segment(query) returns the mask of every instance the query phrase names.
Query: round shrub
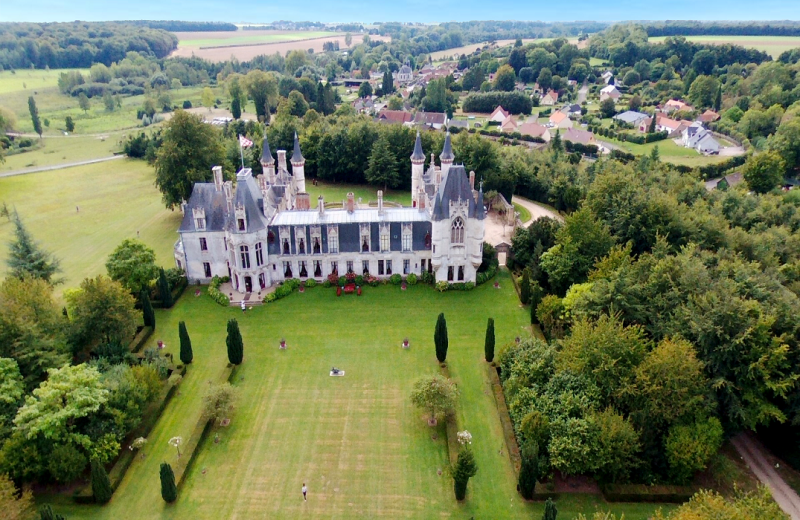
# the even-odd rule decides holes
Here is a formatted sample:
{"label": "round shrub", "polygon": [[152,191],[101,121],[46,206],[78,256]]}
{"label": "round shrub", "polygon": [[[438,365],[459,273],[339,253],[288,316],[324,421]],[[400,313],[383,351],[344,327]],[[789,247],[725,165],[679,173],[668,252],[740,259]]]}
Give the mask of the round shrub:
{"label": "round shrub", "polygon": [[54,448],[49,459],[48,466],[48,470],[55,480],[62,483],[68,483],[78,478],[82,473],[88,462],[87,458],[70,443],[65,445],[59,445]]}
{"label": "round shrub", "polygon": [[306,288],[312,288],[316,286],[317,285],[317,281],[315,279],[311,278],[311,279],[306,280],[305,285]]}
{"label": "round shrub", "polygon": [[389,280],[393,285],[398,285],[402,282],[402,278],[401,275],[396,273],[390,276]]}
{"label": "round shrub", "polygon": [[415,285],[417,282],[417,278],[416,274],[412,273],[407,276],[406,281],[408,285]]}
{"label": "round shrub", "polygon": [[364,277],[360,275],[359,275],[355,277],[355,283],[357,286],[361,286],[364,285]]}
{"label": "round shrub", "polygon": [[345,285],[347,282],[346,278],[343,276],[342,276],[338,278],[338,284],[340,287]]}
{"label": "round shrub", "polygon": [[183,103],[183,109],[188,109],[192,108],[192,104],[191,101],[187,100],[186,99]]}
{"label": "round shrub", "polygon": [[327,279],[322,282],[322,287],[325,288],[330,288],[332,285],[331,281]]}

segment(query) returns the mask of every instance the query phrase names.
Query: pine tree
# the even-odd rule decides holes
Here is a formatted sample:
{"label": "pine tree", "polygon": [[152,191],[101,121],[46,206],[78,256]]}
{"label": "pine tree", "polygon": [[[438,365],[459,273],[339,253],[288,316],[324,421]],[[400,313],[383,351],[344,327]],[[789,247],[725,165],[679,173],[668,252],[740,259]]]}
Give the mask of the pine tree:
{"label": "pine tree", "polygon": [[392,76],[391,71],[387,70],[384,74],[382,83],[382,87],[383,95],[388,95],[392,94],[395,90]]}
{"label": "pine tree", "polygon": [[551,145],[552,149],[557,154],[563,151],[563,147],[562,140],[560,134],[560,130],[557,130],[555,135],[552,140]]}
{"label": "pine tree", "polygon": [[147,327],[152,327],[154,330],[156,325],[154,311],[147,290],[142,290],[140,294],[140,299],[142,306],[143,317],[144,325]]}
{"label": "pine tree", "polygon": [[440,313],[438,317],[435,329],[434,339],[437,359],[441,363],[445,363],[448,347],[448,343],[447,326],[444,313]]}
{"label": "pine tree", "polygon": [[239,97],[234,97],[231,102],[231,113],[234,119],[238,120],[241,116],[241,103]]}
{"label": "pine tree", "polygon": [[38,244],[29,233],[23,224],[18,214],[15,212],[13,217],[15,226],[15,240],[9,244],[9,256],[7,262],[12,276],[19,278],[30,277],[42,279],[49,283],[59,283],[53,279],[54,274],[60,271],[59,261],[50,253],[40,248]]}
{"label": "pine tree", "polygon": [[369,157],[368,168],[365,173],[365,178],[369,183],[378,185],[383,184],[384,192],[389,187],[394,187],[398,185],[400,181],[400,177],[396,160],[391,148],[388,138],[383,132],[376,141]]}
{"label": "pine tree", "polygon": [[544,514],[543,515],[542,520],[557,520],[557,508],[555,504],[552,499],[548,498],[545,504]]}
{"label": "pine tree", "polygon": [[455,467],[453,471],[454,483],[454,490],[456,499],[460,501],[465,499],[468,480],[476,474],[478,469],[472,451],[467,447],[463,447],[459,453]]}
{"label": "pine tree", "polygon": [[29,110],[31,117],[33,127],[35,131],[40,137],[40,140],[43,132],[42,129],[42,124],[39,115],[35,100],[34,100],[33,96],[29,96],[28,101]]}
{"label": "pine tree", "polygon": [[172,296],[171,290],[165,272],[163,268],[161,268],[157,285],[158,285],[159,297],[161,301],[164,308],[171,308],[174,303]]}
{"label": "pine tree", "polygon": [[520,284],[520,299],[523,305],[527,305],[530,301],[531,297],[530,276],[530,270],[526,267],[523,271],[522,278]]}
{"label": "pine tree", "polygon": [[165,502],[172,503],[177,499],[177,489],[174,474],[170,464],[163,462],[160,467],[161,493]]}
{"label": "pine tree", "polygon": [[238,365],[242,363],[243,357],[243,341],[236,318],[228,321],[227,328],[227,336],[226,340],[229,362],[234,365]]}
{"label": "pine tree", "polygon": [[529,441],[523,446],[521,454],[521,466],[518,478],[518,485],[519,491],[522,497],[528,500],[532,499],[534,495],[535,487],[538,477],[538,468],[539,464],[538,457],[538,449],[535,443]]}
{"label": "pine tree", "polygon": [[492,362],[494,357],[495,344],[494,319],[489,317],[486,331],[485,344],[485,358],[487,362]]}
{"label": "pine tree", "polygon": [[93,460],[91,463],[91,485],[95,501],[100,504],[105,504],[109,502],[112,497],[113,491],[109,478],[103,465],[98,460]]}
{"label": "pine tree", "polygon": [[50,505],[44,505],[39,512],[39,516],[37,520],[65,520],[65,516],[55,513]]}
{"label": "pine tree", "polygon": [[190,364],[193,359],[193,354],[190,337],[189,336],[184,321],[180,321],[179,324],[180,352],[180,361],[185,364]]}
{"label": "pine tree", "polygon": [[651,119],[650,125],[648,129],[648,133],[656,133],[657,115],[658,114],[654,113]]}
{"label": "pine tree", "polygon": [[722,89],[721,85],[720,85],[717,91],[713,107],[715,112],[719,112],[720,108],[721,108],[722,98]]}
{"label": "pine tree", "polygon": [[652,150],[649,157],[651,162],[654,163],[658,163],[660,160],[660,153],[658,145],[656,145]]}

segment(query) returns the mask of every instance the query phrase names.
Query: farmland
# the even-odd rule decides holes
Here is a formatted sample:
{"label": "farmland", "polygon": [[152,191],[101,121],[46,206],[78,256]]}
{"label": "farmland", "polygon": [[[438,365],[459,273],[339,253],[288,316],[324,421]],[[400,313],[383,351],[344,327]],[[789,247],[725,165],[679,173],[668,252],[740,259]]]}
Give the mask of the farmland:
{"label": "farmland", "polygon": [[[691,42],[716,45],[727,44],[738,45],[763,51],[776,58],[783,52],[791,49],[800,47],[800,37],[764,36],[687,36],[686,39]],[[652,43],[663,42],[666,37],[653,37],[648,39]]]}

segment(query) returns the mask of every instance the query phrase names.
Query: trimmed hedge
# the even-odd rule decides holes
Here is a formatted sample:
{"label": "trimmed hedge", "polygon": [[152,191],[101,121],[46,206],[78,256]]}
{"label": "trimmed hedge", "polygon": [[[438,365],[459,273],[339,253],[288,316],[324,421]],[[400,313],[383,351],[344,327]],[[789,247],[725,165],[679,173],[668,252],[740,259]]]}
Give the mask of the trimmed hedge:
{"label": "trimmed hedge", "polygon": [[520,114],[530,114],[532,109],[532,103],[529,96],[520,92],[496,92],[476,93],[469,94],[463,101],[462,106],[463,112],[491,113],[499,106],[501,106],[510,113],[515,115]]}
{"label": "trimmed hedge", "polygon": [[521,456],[512,421],[510,416],[497,370],[493,364],[486,363],[486,367],[504,434],[507,452],[515,472],[515,476],[518,476],[521,466]]}
{"label": "trimmed hedge", "polygon": [[494,262],[486,271],[477,273],[476,278],[476,285],[480,285],[494,278],[496,274],[498,269],[498,265]]}
{"label": "trimmed hedge", "polygon": [[221,284],[229,282],[230,278],[226,276],[221,278],[215,275],[212,279],[208,289],[208,295],[216,302],[221,305],[226,306],[230,306],[230,301],[228,296],[219,291],[219,287]]}
{"label": "trimmed hedge", "polygon": [[141,329],[135,336],[133,340],[129,343],[129,351],[132,353],[138,353],[146,343],[154,331],[153,327],[146,326]]}
{"label": "trimmed hedge", "polygon": [[692,497],[696,490],[693,486],[680,486],[658,485],[651,486],[643,484],[603,484],[600,486],[605,499],[610,502],[636,502],[683,503],[687,501]]}
{"label": "trimmed hedge", "polygon": [[[173,306],[177,301],[183,293],[188,285],[188,281],[184,276],[178,285],[171,290],[172,297],[173,301]],[[155,308],[164,308],[163,303],[159,300],[151,300],[151,305]]]}

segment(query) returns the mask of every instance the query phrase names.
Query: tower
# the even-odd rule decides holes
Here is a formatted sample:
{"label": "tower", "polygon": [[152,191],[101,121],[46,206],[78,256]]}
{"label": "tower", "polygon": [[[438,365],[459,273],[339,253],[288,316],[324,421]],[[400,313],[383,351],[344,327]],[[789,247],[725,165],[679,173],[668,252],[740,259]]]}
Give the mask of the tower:
{"label": "tower", "polygon": [[412,204],[413,207],[419,207],[419,189],[422,184],[422,180],[424,171],[424,165],[425,157],[422,148],[419,130],[416,136],[415,148],[410,158],[412,164],[411,175],[412,177],[411,182]]}
{"label": "tower", "polygon": [[452,149],[450,132],[447,131],[443,149],[440,155],[442,178],[445,177],[452,164],[454,159],[454,155]]}
{"label": "tower", "polygon": [[263,169],[263,173],[266,177],[267,183],[272,186],[276,181],[275,168],[275,160],[271,154],[271,152],[266,135],[263,140],[262,148],[262,152],[260,160]]}
{"label": "tower", "polygon": [[305,160],[301,153],[299,141],[296,131],[295,133],[294,138],[294,145],[293,154],[290,160],[292,167],[292,174],[294,178],[297,192],[306,192],[305,187],[304,168]]}

